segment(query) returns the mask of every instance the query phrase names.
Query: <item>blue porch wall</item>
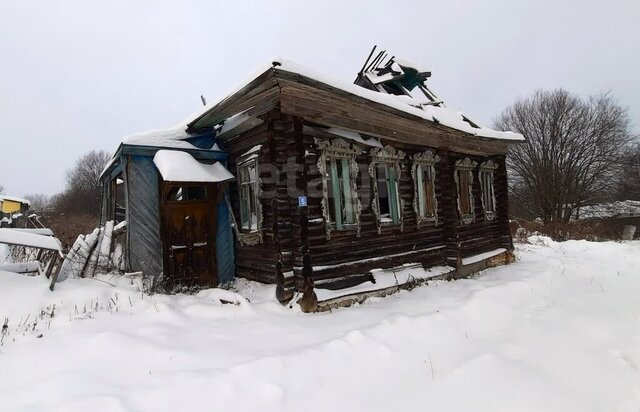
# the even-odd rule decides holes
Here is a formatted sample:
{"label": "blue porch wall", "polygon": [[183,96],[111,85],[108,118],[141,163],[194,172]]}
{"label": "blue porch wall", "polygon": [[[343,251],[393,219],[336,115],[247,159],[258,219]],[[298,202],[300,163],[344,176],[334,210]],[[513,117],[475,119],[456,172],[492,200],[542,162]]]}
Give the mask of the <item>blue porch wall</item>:
{"label": "blue porch wall", "polygon": [[229,218],[229,211],[226,202],[222,199],[217,208],[217,221],[216,246],[216,251],[218,278],[219,285],[232,281],[235,276],[235,263],[234,240]]}
{"label": "blue porch wall", "polygon": [[[159,179],[157,169],[153,161],[153,155],[159,150],[167,148],[144,146],[122,146],[120,153],[125,169],[129,172],[125,178],[125,182],[128,188],[127,216],[128,224],[128,260],[130,270],[141,270],[154,276],[160,275],[163,269],[159,209]],[[229,213],[226,203],[223,198],[217,206],[216,259],[219,285],[233,280],[235,276],[235,257],[233,233],[229,220]],[[227,153],[222,151],[214,151],[203,149],[185,150],[199,160],[216,160],[227,166]],[[199,145],[207,146],[206,141],[198,141]]]}

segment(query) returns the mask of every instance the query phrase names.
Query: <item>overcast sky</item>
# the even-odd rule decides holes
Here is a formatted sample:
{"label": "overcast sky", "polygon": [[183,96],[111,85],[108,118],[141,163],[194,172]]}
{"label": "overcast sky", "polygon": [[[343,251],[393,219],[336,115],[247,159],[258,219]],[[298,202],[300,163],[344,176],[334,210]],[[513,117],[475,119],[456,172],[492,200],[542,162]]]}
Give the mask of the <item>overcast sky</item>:
{"label": "overcast sky", "polygon": [[585,96],[608,91],[630,110],[634,133],[640,132],[640,4],[638,0],[578,1],[429,1],[369,0],[362,2],[344,0],[202,1],[117,0],[103,1],[36,1],[0,0],[0,182],[9,194],[45,193],[51,195],[64,189],[64,173],[80,155],[94,148],[114,152],[123,135],[177,124],[201,106],[199,95],[204,94],[210,104],[238,85],[273,56],[285,56],[337,78],[352,81],[374,43],[406,61],[432,69],[431,87],[450,106],[461,110],[475,120],[488,125],[508,104],[537,90],[562,87]]}

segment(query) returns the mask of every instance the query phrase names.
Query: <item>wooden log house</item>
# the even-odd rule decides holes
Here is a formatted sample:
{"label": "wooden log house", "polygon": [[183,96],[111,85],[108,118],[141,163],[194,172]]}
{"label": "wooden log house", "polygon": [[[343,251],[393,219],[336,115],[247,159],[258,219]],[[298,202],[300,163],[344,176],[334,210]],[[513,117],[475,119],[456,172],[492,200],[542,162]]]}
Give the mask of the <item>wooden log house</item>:
{"label": "wooden log house", "polygon": [[[166,284],[195,283],[211,287],[238,277],[277,285],[277,297],[285,303],[297,292],[303,292],[306,311],[317,309],[313,290],[350,288],[365,282],[377,282],[372,271],[418,264],[425,268],[449,266],[454,277],[484,268],[489,260],[506,259],[513,248],[508,225],[507,175],[505,161],[509,145],[523,141],[522,135],[488,129],[447,107],[426,85],[431,73],[373,51],[352,85],[332,79],[284,59],[274,60],[253,80],[221,101],[205,107],[185,124],[167,131],[158,131],[126,138],[102,176],[104,191],[102,220],[127,219],[126,261],[128,270],[141,271]],[[191,182],[187,172],[181,181],[166,181],[153,160],[162,150],[184,151],[205,167],[218,163],[233,174],[236,180]],[[197,251],[197,245],[206,244],[205,252]],[[177,189],[186,195],[176,198]]]}

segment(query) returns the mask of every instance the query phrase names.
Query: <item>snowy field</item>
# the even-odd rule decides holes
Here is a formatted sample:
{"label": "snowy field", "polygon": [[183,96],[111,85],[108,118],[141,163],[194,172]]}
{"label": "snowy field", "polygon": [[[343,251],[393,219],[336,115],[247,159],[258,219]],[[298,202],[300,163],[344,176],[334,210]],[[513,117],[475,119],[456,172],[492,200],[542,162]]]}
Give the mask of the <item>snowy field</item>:
{"label": "snowy field", "polygon": [[0,272],[0,319],[8,318],[8,329],[0,349],[0,410],[119,411],[321,411],[433,410],[438,411],[640,411],[640,242],[594,243],[583,241],[556,243],[544,238],[531,238],[534,244],[518,246],[518,263],[486,271],[473,279],[437,283],[330,313],[306,314],[277,304],[272,287],[239,281],[237,287],[252,303],[221,304],[219,298],[241,301],[233,293],[207,290],[195,296],[142,296],[135,281],[104,276],[93,279],[68,279],[50,294],[45,279]]}

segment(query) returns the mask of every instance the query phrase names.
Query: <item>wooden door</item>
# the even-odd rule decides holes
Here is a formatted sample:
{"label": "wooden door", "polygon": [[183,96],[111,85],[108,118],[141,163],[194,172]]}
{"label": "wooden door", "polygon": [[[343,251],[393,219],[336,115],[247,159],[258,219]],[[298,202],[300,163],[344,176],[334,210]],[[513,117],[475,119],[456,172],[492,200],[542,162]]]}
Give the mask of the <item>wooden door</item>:
{"label": "wooden door", "polygon": [[191,286],[195,285],[212,287],[217,285],[217,279],[215,255],[216,223],[216,206],[219,194],[218,184],[186,183],[174,183],[164,182],[162,189],[161,215],[163,222],[162,238],[164,259],[164,271],[167,276],[166,281],[169,288],[176,286]]}

